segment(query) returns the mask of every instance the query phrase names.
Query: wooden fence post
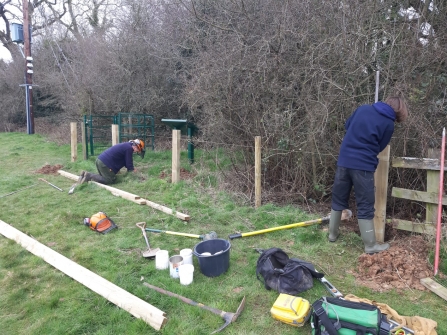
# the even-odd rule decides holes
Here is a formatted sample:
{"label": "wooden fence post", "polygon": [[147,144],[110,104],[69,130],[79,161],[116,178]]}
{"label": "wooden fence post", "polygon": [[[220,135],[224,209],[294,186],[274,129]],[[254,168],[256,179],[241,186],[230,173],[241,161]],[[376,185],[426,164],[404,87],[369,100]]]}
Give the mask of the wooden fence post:
{"label": "wooden fence post", "polygon": [[[427,170],[427,192],[435,194],[438,194],[439,190],[440,171],[434,170]],[[433,203],[426,203],[426,217],[425,222],[433,224],[437,222],[437,214],[438,206]],[[440,157],[440,150],[431,148],[428,151],[428,158],[436,159]]]}
{"label": "wooden fence post", "polygon": [[389,168],[390,146],[389,145],[378,155],[379,161],[378,167],[375,172],[375,208],[374,223],[376,239],[379,242],[384,242],[385,232],[386,211],[387,197],[388,180]]}
{"label": "wooden fence post", "polygon": [[77,159],[77,124],[76,122],[72,122],[70,123],[71,133],[71,162],[75,162]]}
{"label": "wooden fence post", "polygon": [[255,208],[257,208],[261,206],[261,137],[256,135],[255,140]]}
{"label": "wooden fence post", "polygon": [[118,144],[119,142],[119,132],[118,125],[116,124],[112,124],[112,146]]}
{"label": "wooden fence post", "polygon": [[180,179],[180,146],[181,130],[179,130],[173,129],[172,134],[172,183],[177,183]]}

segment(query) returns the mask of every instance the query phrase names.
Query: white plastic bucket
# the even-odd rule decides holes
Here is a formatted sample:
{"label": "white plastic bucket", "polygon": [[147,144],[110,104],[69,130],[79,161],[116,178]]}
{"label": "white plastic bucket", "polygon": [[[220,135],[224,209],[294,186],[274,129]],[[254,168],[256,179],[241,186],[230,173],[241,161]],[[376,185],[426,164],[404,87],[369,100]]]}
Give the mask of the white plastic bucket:
{"label": "white plastic bucket", "polygon": [[158,252],[157,250],[155,257],[155,261],[156,269],[162,270],[170,268],[169,267],[169,255],[167,250],[159,250]]}
{"label": "white plastic bucket", "polygon": [[192,283],[193,282],[193,278],[194,266],[191,264],[183,264],[178,268],[179,270],[180,284],[184,285],[188,285]]}
{"label": "white plastic bucket", "polygon": [[182,249],[180,252],[180,254],[183,258],[183,264],[191,264],[192,266],[193,262],[192,253],[192,249]]}
{"label": "white plastic bucket", "polygon": [[179,278],[179,268],[183,263],[183,257],[179,255],[175,255],[169,258],[170,277],[171,276],[173,278]]}

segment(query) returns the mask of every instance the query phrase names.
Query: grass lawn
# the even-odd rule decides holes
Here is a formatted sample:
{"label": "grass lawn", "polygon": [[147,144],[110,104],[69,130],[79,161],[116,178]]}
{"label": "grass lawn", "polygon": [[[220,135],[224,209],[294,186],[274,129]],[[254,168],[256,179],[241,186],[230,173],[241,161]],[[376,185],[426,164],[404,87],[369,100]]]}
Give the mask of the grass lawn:
{"label": "grass lawn", "polygon": [[[142,284],[146,282],[208,306],[234,313],[245,295],[246,303],[240,317],[220,333],[228,334],[308,334],[312,331],[309,322],[299,329],[271,318],[270,310],[279,293],[268,291],[256,277],[257,248],[280,247],[292,257],[312,262],[339,291],[387,304],[401,315],[425,317],[438,322],[438,334],[447,334],[447,302],[430,291],[408,290],[377,292],[358,284],[351,273],[356,271],[358,256],[362,254],[362,240],[356,233],[343,234],[337,243],[327,243],[327,224],[317,224],[231,240],[230,265],[227,272],[215,278],[205,277],[200,271],[197,259],[193,257],[195,269],[193,283],[185,287],[169,276],[169,270],[156,270],[154,261],[141,256],[147,245],[136,222],[145,222],[149,228],[201,235],[214,230],[220,238],[227,239],[230,234],[247,232],[320,218],[292,205],[282,207],[268,204],[256,209],[242,196],[229,194],[222,190],[219,171],[216,167],[216,156],[224,170],[227,159],[219,152],[195,151],[195,164],[189,165],[186,152],[181,153],[182,167],[188,177],[175,184],[170,183],[171,155],[169,151],[147,151],[144,160],[135,155],[134,162],[139,172],[135,174],[120,173],[115,187],[190,216],[191,220],[187,222],[148,206],[133,203],[93,184],[82,184],[69,196],[68,191],[73,181],[57,174],[40,174],[36,172],[46,165],[61,165],[65,171],[78,175],[83,170],[95,172],[94,158],[70,163],[70,145],[56,145],[43,136],[18,133],[0,133],[0,219],[55,251],[165,312],[168,320],[160,332],[115,305],[23,248],[19,244],[0,235],[0,333],[10,335],[35,334],[209,334],[224,324],[220,316],[150,289]],[[151,247],[168,250],[170,257],[184,248],[192,248],[201,241],[196,238],[147,232]],[[93,232],[83,224],[83,219],[101,211],[107,213],[120,228],[104,235]],[[299,294],[311,303],[330,293],[315,279],[313,288]],[[60,188],[62,192],[37,178],[43,178]]]}

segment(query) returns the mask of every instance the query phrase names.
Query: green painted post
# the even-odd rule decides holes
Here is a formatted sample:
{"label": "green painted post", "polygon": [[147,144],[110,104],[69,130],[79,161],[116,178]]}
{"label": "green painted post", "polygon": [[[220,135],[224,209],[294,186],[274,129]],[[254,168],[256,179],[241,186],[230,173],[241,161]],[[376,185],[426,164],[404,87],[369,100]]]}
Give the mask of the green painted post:
{"label": "green painted post", "polygon": [[191,127],[189,127],[187,128],[188,136],[188,159],[190,164],[193,164],[194,162],[194,145],[192,141],[192,133],[193,131]]}

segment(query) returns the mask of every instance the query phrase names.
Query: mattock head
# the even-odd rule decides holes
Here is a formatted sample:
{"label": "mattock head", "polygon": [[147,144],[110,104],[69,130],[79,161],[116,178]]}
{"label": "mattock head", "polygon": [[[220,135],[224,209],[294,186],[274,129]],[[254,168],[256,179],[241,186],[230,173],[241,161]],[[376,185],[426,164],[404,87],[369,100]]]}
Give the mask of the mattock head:
{"label": "mattock head", "polygon": [[349,220],[352,216],[352,211],[348,209],[344,209],[342,212],[342,216],[341,219],[342,221]]}
{"label": "mattock head", "polygon": [[211,333],[212,334],[214,334],[221,331],[222,330],[231,323],[235,321],[241,313],[245,306],[245,296],[244,296],[236,312],[237,313],[226,312],[222,311],[221,315],[225,321],[224,325],[219,328]]}

